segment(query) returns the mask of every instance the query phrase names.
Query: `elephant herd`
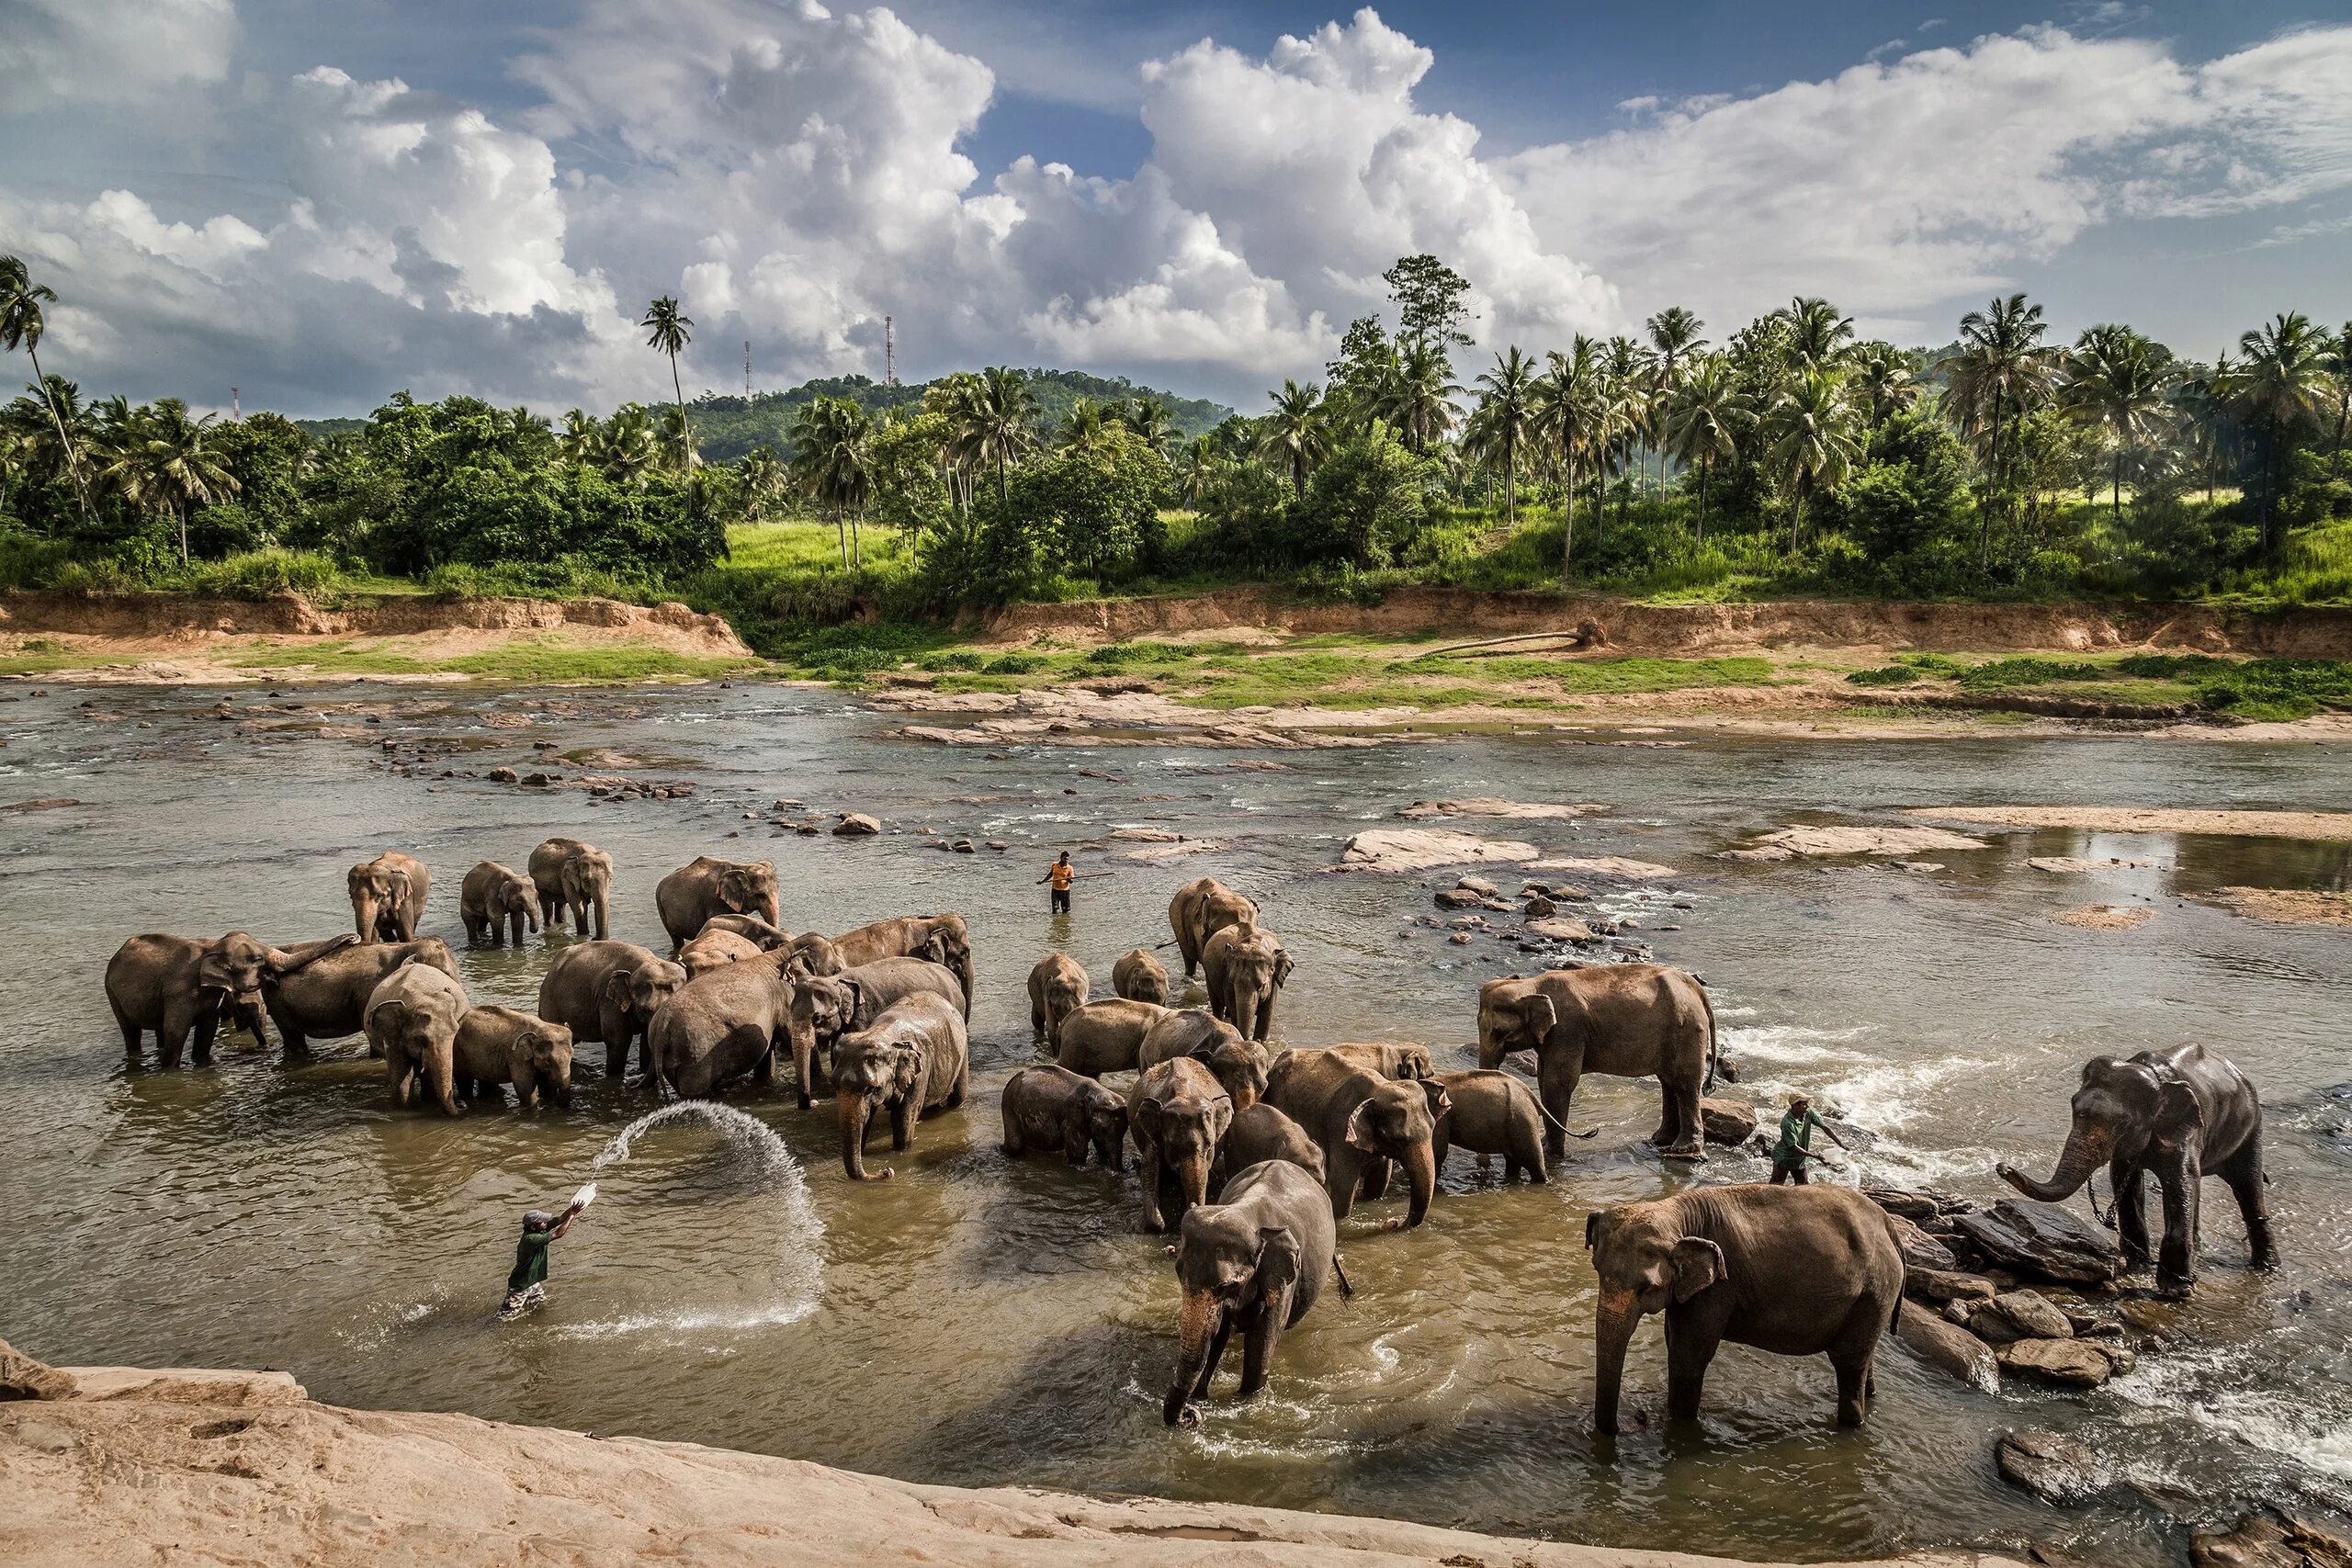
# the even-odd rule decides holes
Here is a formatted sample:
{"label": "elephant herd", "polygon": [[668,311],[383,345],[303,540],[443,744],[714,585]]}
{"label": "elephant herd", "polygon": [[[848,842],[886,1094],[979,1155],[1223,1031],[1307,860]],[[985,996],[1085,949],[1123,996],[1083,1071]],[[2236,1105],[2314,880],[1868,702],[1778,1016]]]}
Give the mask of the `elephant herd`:
{"label": "elephant herd", "polygon": [[[1631,963],[1488,980],[1477,998],[1477,1069],[1442,1073],[1421,1045],[1375,1043],[1273,1050],[1267,1040],[1295,963],[1253,900],[1207,877],[1180,889],[1168,908],[1182,977],[1140,946],[1116,960],[1107,998],[1067,954],[1040,959],[1027,978],[1033,1033],[1050,1060],[1022,1067],[1002,1088],[1003,1153],[1047,1153],[1123,1172],[1134,1146],[1144,1228],[1177,1232],[1181,1348],[1163,1418],[1192,1425],[1233,1333],[1243,1337],[1242,1396],[1261,1388],[1280,1334],[1306,1316],[1338,1268],[1337,1224],[1403,1176],[1407,1211],[1383,1229],[1422,1225],[1451,1150],[1502,1158],[1504,1181],[1544,1183],[1565,1155],[1571,1102],[1583,1074],[1656,1078],[1662,1104],[1651,1142],[1665,1159],[1703,1160],[1700,1104],[1719,1069],[1713,1008],[1697,977],[1668,966]],[[131,1055],[153,1032],[164,1066],[207,1062],[223,1020],[266,1042],[265,1017],[297,1060],[312,1041],[364,1033],[399,1105],[419,1087],[447,1115],[509,1084],[523,1106],[570,1102],[575,1050],[601,1041],[607,1077],[625,1081],[634,1055],[648,1088],[703,1098],[739,1079],[767,1084],[788,1054],[800,1109],[831,1095],[844,1173],[872,1182],[864,1149],[884,1120],[895,1151],[910,1148],[919,1120],[962,1104],[970,1089],[971,938],[960,914],[888,918],[832,936],[783,929],[775,865],[701,857],[661,878],[653,896],[671,954],[607,937],[613,861],[578,840],[548,839],[521,873],[484,861],[462,879],[459,909],[469,941],[500,943],[571,921],[576,936],[548,964],[534,1011],[470,1004],[445,941],[417,934],[432,876],[415,858],[390,851],[349,871],[353,931],[276,947],[238,931],[209,942],[159,933],[130,937],[107,966],[106,994]],[[1669,1415],[1694,1416],[1712,1355],[1723,1341],[1832,1361],[1841,1425],[1864,1420],[1877,1342],[1904,1311],[1904,1260],[1886,1216],[1870,1199],[1840,1187],[1712,1185],[1593,1213],[1585,1232],[1597,1276],[1595,1423],[1615,1431],[1623,1359],[1641,1316],[1667,1315]],[[2275,1258],[2264,1199],[2258,1096],[2231,1062],[2195,1045],[2089,1063],[2074,1102],[2074,1130],[2048,1183],[1999,1168],[2028,1196],[2061,1201],[2108,1164],[2127,1258],[2149,1261],[2142,1183],[2153,1173],[2165,1195],[2159,1286],[2183,1290],[2193,1278],[2198,1183],[2209,1172],[2227,1181],[2241,1205],[2257,1268]],[[1198,972],[1208,1006],[1170,1005]],[[1502,1068],[1517,1054],[1532,1054],[1534,1087]]]}

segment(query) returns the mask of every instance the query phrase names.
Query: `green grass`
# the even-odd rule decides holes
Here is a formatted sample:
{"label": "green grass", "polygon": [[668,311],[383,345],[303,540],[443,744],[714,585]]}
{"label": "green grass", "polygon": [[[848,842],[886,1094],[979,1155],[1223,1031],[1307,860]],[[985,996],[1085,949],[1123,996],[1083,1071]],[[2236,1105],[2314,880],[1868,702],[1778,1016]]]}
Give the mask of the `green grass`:
{"label": "green grass", "polygon": [[1660,692],[1714,686],[1758,686],[1778,683],[1773,662],[1761,657],[1674,659],[1642,657],[1573,659],[1508,655],[1473,660],[1461,656],[1429,655],[1394,667],[1406,673],[1480,674],[1500,681],[1523,682],[1552,681],[1567,694],[1604,694]]}
{"label": "green grass", "polygon": [[1921,671],[1911,665],[1892,664],[1880,667],[1854,671],[1846,676],[1847,682],[1857,686],[1878,688],[1913,683],[1923,678]]}
{"label": "green grass", "polygon": [[322,674],[431,675],[459,674],[484,680],[535,684],[628,682],[659,679],[707,679],[755,671],[760,661],[739,658],[698,658],[641,644],[579,646],[547,640],[520,640],[477,653],[437,660],[420,659],[334,641],[305,648],[257,648],[226,661],[240,668],[307,668]]}
{"label": "green grass", "polygon": [[1958,679],[1962,691],[1990,692],[2058,686],[2067,694],[2109,700],[2155,703],[2193,703],[2211,711],[2251,721],[2285,721],[2307,717],[2325,708],[2352,709],[2352,660],[2270,659],[2236,660],[2199,654],[2139,654],[2061,660],[2030,656],[1991,660],[1963,671]]}

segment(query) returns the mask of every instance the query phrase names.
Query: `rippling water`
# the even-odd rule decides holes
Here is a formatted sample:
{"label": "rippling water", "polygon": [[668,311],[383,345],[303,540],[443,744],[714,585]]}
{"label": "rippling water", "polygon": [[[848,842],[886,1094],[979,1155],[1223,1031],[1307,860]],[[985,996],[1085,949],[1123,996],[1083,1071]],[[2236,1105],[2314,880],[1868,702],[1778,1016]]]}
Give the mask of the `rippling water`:
{"label": "rippling water", "polygon": [[[2345,886],[2345,846],[2034,831],[1936,856],[1942,871],[1730,865],[1705,857],[1758,829],[1905,805],[1950,802],[2352,807],[2343,750],[2096,739],[1611,745],[1607,735],[1550,734],[1261,758],[1178,749],[1009,748],[1000,758],[894,740],[889,722],[829,694],[756,687],[615,694],[287,692],[301,709],[223,723],[205,693],[56,690],[0,704],[0,802],[71,795],[81,806],[1,818],[0,1267],[9,1285],[1,1333],[52,1360],[286,1366],[322,1397],[703,1440],[941,1483],[1019,1482],[1343,1509],[1600,1541],[1821,1558],[1925,1543],[2052,1540],[2115,1562],[2171,1562],[2177,1518],[2221,1517],[2241,1497],[2350,1504],[2352,1103],[2342,1021],[2352,994],[2346,933],[2257,925],[2180,897],[2221,883]],[[1867,1173],[1994,1197],[1993,1158],[2048,1161],[2081,1058],[2200,1037],[2223,1046],[2264,1088],[2284,1269],[2254,1278],[2225,1193],[2208,1190],[2202,1290],[2154,1316],[2172,1346],[2097,1394],[1975,1393],[1889,1349],[1870,1427],[1836,1431],[1827,1367],[1725,1348],[1696,1431],[1633,1430],[1610,1449],[1588,1433],[1592,1295],[1581,1220],[1594,1206],[1763,1171],[1746,1155],[1670,1170],[1635,1146],[1656,1118],[1654,1086],[1589,1079],[1577,1122],[1602,1126],[1546,1188],[1504,1190],[1457,1158],[1428,1226],[1380,1235],[1393,1198],[1342,1226],[1354,1299],[1329,1297],[1283,1344],[1268,1394],[1247,1407],[1213,1398],[1197,1432],[1164,1431],[1157,1410],[1173,1355],[1175,1286],[1159,1239],[1138,1234],[1133,1180],[1043,1159],[1010,1168],[996,1149],[998,1085],[1031,1055],[1022,980],[1041,952],[1067,948],[1106,987],[1117,953],[1164,939],[1168,893],[1204,871],[1256,894],[1300,963],[1279,1031],[1294,1043],[1416,1038],[1465,1063],[1479,981],[1532,960],[1492,942],[1457,948],[1414,924],[1438,879],[1321,875],[1349,834],[1425,795],[1601,802],[1603,817],[1490,826],[1559,853],[1620,853],[1682,868],[1672,882],[1599,897],[1713,987],[1747,1096],[1804,1086],[1881,1134]],[[478,858],[519,864],[548,833],[592,838],[619,863],[615,936],[658,944],[652,882],[697,852],[775,857],[796,930],[952,907],[971,918],[979,965],[972,1101],[922,1129],[896,1181],[855,1190],[838,1172],[829,1114],[762,1091],[731,1101],[782,1143],[695,1115],[649,1127],[598,1174],[601,1200],[556,1248],[549,1305],[514,1325],[492,1323],[522,1210],[559,1204],[650,1100],[587,1077],[571,1111],[395,1115],[356,1041],[291,1072],[233,1041],[210,1070],[126,1069],[99,986],[104,961],[127,933],[247,929],[281,942],[344,928],[343,870],[385,846],[423,855],[437,876],[427,928],[460,943],[456,885]],[[431,774],[531,759],[535,741],[620,752],[701,784],[695,800],[607,805]],[[1994,1477],[1991,1437],[2025,1423],[2081,1432],[2106,1451],[2119,1482],[2095,1507],[2050,1511]],[[1006,857],[943,854],[914,832],[863,841],[776,836],[743,813],[780,796],[1014,846]],[[1094,844],[1118,824],[1168,826],[1227,847],[1159,866],[1081,849],[1077,916],[1055,922],[1034,883],[1054,849]],[[460,957],[474,998],[528,1007],[559,937]],[[2121,934],[2053,924],[2068,906],[2146,901],[2154,919]],[[1636,1412],[1662,1404],[1663,1349],[1652,1325],[1627,1376]],[[2022,865],[2050,853],[2156,860],[2157,867],[2054,877]]]}

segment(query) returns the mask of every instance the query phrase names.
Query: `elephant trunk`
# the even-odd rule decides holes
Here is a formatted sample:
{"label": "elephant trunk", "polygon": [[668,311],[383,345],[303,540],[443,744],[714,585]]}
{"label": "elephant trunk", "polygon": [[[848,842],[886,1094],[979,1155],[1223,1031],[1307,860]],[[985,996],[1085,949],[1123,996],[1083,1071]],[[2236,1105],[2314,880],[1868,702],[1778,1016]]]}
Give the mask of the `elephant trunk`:
{"label": "elephant trunk", "polygon": [[1174,1377],[1163,1404],[1163,1423],[1169,1427],[1197,1425],[1198,1416],[1190,1404],[1192,1393],[1199,1382],[1210,1345],[1220,1318],[1220,1308],[1213,1291],[1187,1291],[1180,1315],[1180,1354]]}
{"label": "elephant trunk", "polygon": [[1481,1069],[1491,1071],[1502,1068],[1508,1052],[1499,1041],[1491,1040],[1482,1036],[1478,1045],[1478,1065]]}
{"label": "elephant trunk", "polygon": [[372,896],[363,895],[354,900],[354,913],[357,942],[368,942],[376,941],[379,905]]}
{"label": "elephant trunk", "polygon": [[1201,1149],[1181,1156],[1175,1163],[1175,1170],[1181,1190],[1189,1206],[1205,1206],[1212,1158],[1210,1150]]}
{"label": "elephant trunk", "polygon": [[1433,1149],[1430,1142],[1424,1141],[1409,1145],[1402,1160],[1409,1184],[1408,1213],[1406,1223],[1408,1228],[1419,1225],[1423,1221],[1434,1194],[1436,1183],[1436,1167]]}
{"label": "elephant trunk", "polygon": [[1640,1316],[1632,1292],[1603,1290],[1596,1315],[1595,1343],[1596,1348],[1594,1416],[1596,1432],[1612,1436],[1619,1431],[1618,1414],[1623,1368],[1630,1338]]}
{"label": "elephant trunk", "polygon": [[863,1145],[874,1108],[871,1097],[861,1093],[837,1093],[837,1112],[842,1137],[842,1155],[845,1172],[854,1180],[864,1182],[888,1179],[894,1171],[888,1167],[877,1173],[867,1173],[863,1159]]}
{"label": "elephant trunk", "polygon": [[2108,1156],[2110,1139],[2105,1131],[2078,1120],[2071,1130],[2051,1179],[2038,1183],[2020,1171],[2003,1164],[1998,1172],[2016,1189],[2030,1198],[2046,1202],[2062,1202],[2073,1195]]}

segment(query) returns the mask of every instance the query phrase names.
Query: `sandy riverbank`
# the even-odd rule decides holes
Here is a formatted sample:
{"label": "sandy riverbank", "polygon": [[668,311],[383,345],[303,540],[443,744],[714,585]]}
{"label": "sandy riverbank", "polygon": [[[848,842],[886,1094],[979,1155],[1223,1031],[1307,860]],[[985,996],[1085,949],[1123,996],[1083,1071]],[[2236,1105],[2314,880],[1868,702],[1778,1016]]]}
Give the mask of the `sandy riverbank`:
{"label": "sandy riverbank", "polygon": [[[358,1412],[314,1402],[287,1374],[78,1368],[47,1382],[51,1396],[0,1402],[0,1562],[29,1568],[139,1562],[192,1564],[413,1565],[696,1563],[697,1568],[795,1568],[899,1562],[949,1562],[970,1568],[1738,1568],[1726,1559],[1502,1539],[1374,1518],[1141,1498],[1101,1498],[1022,1488],[974,1490],[922,1485],[726,1450],[494,1423],[456,1414]],[[2023,1568],[2008,1558],[1960,1551],[1889,1558],[1881,1568]]]}

